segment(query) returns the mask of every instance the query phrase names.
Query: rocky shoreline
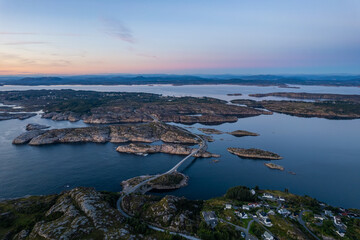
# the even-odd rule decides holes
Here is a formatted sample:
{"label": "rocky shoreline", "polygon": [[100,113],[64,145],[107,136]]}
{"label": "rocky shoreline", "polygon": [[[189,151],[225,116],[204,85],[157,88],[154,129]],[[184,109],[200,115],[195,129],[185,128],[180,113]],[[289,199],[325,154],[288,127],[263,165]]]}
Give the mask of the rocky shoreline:
{"label": "rocky shoreline", "polygon": [[157,122],[152,122],[145,124],[133,124],[119,125],[97,126],[78,128],[52,129],[48,130],[37,130],[25,132],[13,140],[13,144],[25,144],[27,143],[34,146],[59,143],[76,143],[87,142],[102,143],[111,142],[115,143],[138,142],[145,142],[149,143],[157,141],[162,141],[168,143],[197,144],[200,140],[190,133],[181,130],[174,126]]}
{"label": "rocky shoreline", "polygon": [[[175,144],[150,145],[146,144],[138,143],[130,143],[132,144],[125,145],[121,145],[117,147],[116,151],[123,153],[141,154],[158,153],[164,153],[176,155],[190,155],[193,151],[197,150],[183,145]],[[213,154],[206,151],[200,151],[193,156],[196,157],[208,158],[212,157],[217,158],[221,156],[217,154]]]}
{"label": "rocky shoreline", "polygon": [[32,117],[38,115],[35,113],[13,113],[3,112],[5,113],[0,113],[0,121],[4,120],[8,120],[15,119],[24,120]]}
{"label": "rocky shoreline", "polygon": [[251,148],[250,149],[238,148],[230,147],[226,149],[229,151],[229,152],[242,158],[256,159],[273,160],[277,160],[282,159],[282,157],[275,153],[259,149]]}

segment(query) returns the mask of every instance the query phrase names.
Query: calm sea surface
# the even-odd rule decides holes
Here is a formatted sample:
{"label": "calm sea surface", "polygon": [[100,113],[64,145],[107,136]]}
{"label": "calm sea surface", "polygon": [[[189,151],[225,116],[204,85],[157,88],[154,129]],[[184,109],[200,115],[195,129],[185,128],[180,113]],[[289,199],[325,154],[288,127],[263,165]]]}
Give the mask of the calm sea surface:
{"label": "calm sea surface", "polygon": [[[288,188],[293,193],[312,196],[327,203],[338,206],[360,208],[360,120],[330,120],[315,118],[301,118],[278,114],[262,116],[240,119],[235,123],[227,123],[212,127],[226,132],[240,129],[260,133],[259,137],[247,137],[237,138],[227,134],[213,135],[215,142],[209,144],[209,151],[221,154],[220,162],[214,163],[208,158],[189,159],[182,169],[190,178],[190,184],[186,187],[172,192],[171,194],[184,196],[194,199],[204,199],[224,194],[227,188],[238,185],[245,185],[251,187],[257,185],[261,188],[280,189]],[[104,144],[62,144],[37,147],[12,145],[11,140],[24,131],[27,123],[45,124],[57,128],[86,126],[83,122],[72,123],[64,121],[59,122],[43,119],[38,116],[25,120],[14,120],[0,121],[0,198],[9,198],[33,195],[56,193],[77,186],[92,186],[99,190],[121,191],[120,181],[139,175],[160,173],[168,170],[183,157],[163,154],[149,155],[145,157],[128,154],[122,154],[115,151],[117,144],[108,143]],[[108,91],[147,92],[178,96],[207,96],[229,100],[241,97],[228,97],[226,93],[242,93],[245,99],[247,94],[285,91],[290,92],[304,92],[360,94],[360,88],[344,87],[334,87],[302,86],[298,89],[286,89],[274,87],[239,86],[224,85],[210,86],[162,86],[2,86],[0,90],[55,89],[66,89]],[[278,153],[285,158],[273,162],[285,167],[285,172],[268,169],[261,160],[245,160],[232,155],[226,151],[226,147],[260,148]],[[199,132],[197,128],[205,126],[195,123],[189,130]],[[294,171],[296,175],[289,174],[288,171]]]}

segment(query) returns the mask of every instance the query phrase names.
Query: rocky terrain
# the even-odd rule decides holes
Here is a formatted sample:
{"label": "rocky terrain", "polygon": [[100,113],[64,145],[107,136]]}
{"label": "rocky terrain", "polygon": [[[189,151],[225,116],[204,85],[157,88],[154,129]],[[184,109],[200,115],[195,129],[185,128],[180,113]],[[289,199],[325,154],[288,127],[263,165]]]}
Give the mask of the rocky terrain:
{"label": "rocky terrain", "polygon": [[236,137],[251,136],[259,136],[259,134],[247,131],[241,130],[234,130],[236,131],[228,132],[228,134],[230,134]]}
{"label": "rocky terrain", "polygon": [[0,202],[1,221],[0,224],[0,239],[7,239],[27,240],[46,239],[51,240],[58,239],[135,239],[157,239],[150,230],[146,236],[136,231],[136,229],[128,223],[115,207],[116,201],[119,195],[114,193],[100,193],[91,188],[76,188],[58,195],[31,197],[4,201]]}
{"label": "rocky terrain", "polygon": [[219,130],[211,128],[199,128],[197,129],[206,134],[223,134],[223,132]]}
{"label": "rocky terrain", "polygon": [[281,166],[273,163],[264,163],[264,165],[271,169],[274,169],[283,171],[284,169],[285,168]]}
{"label": "rocky terrain", "polygon": [[50,128],[50,126],[43,125],[34,123],[31,123],[27,125],[26,128],[27,131],[38,130]]}
{"label": "rocky terrain", "polygon": [[155,94],[145,93],[94,92],[90,91],[56,90],[31,90],[27,91],[20,91],[0,92],[0,102],[8,104],[15,104],[23,107],[23,111],[44,111],[43,117],[58,121],[62,120],[75,121],[82,120],[86,123],[134,123],[149,122],[153,120],[152,116],[164,122],[172,122],[188,124],[198,123],[209,124],[218,124],[226,122],[236,122],[238,118],[256,116],[263,114],[272,114],[265,111],[244,107],[234,105],[230,105],[225,101],[217,99],[204,97],[200,98],[190,97],[167,97]]}
{"label": "rocky terrain", "polygon": [[[80,187],[55,195],[26,197],[17,199],[0,201],[0,239],[31,240],[43,239],[48,240],[60,239],[64,240],[77,239],[116,239],[175,240],[183,238],[166,233],[156,232],[150,229],[147,224],[171,231],[186,233],[204,240],[219,239],[241,239],[240,233],[228,224],[220,221],[222,219],[241,227],[246,228],[251,220],[242,220],[237,216],[238,212],[233,206],[249,205],[255,201],[263,207],[255,207],[249,210],[240,210],[246,213],[252,218],[256,211],[262,209],[272,222],[272,227],[261,226],[259,222],[250,223],[249,233],[259,239],[266,229],[279,239],[283,240],[294,239],[312,239],[311,235],[301,226],[298,215],[302,210],[307,209],[307,213],[303,217],[307,227],[321,239],[336,239],[353,240],[358,239],[360,232],[360,211],[356,209],[345,209],[330,206],[308,196],[300,196],[287,192],[256,189],[254,196],[247,187],[239,186],[229,189],[224,196],[203,201],[189,200],[183,197],[131,194],[124,197],[122,207],[132,218],[124,218],[116,208],[116,202],[121,194],[109,192],[99,192],[91,188]],[[336,233],[337,229],[333,222],[333,218],[328,217],[324,214],[325,210],[330,211],[335,216],[339,218],[342,224],[346,224],[346,234],[342,238]],[[209,227],[201,214],[205,211],[212,211],[216,215],[216,228]],[[275,210],[279,203],[275,201],[280,197],[284,200],[281,207],[289,211],[291,215],[283,216]],[[271,194],[274,198],[269,200],[262,198],[264,193]],[[323,221],[319,221],[314,218],[315,214],[325,217]],[[231,204],[231,209],[224,209],[225,204]]]}
{"label": "rocky terrain", "polygon": [[42,145],[58,143],[68,143],[91,142],[101,143],[110,142],[118,143],[133,142],[145,142],[149,143],[161,140],[162,141],[168,143],[178,143],[195,144],[199,142],[194,135],[183,131],[176,127],[158,122],[152,122],[145,124],[110,125],[104,126],[97,126],[78,128],[52,129],[50,130],[36,130],[27,132],[14,139],[13,144],[19,144]]}
{"label": "rocky terrain", "polygon": [[3,120],[17,119],[22,120],[27,119],[29,118],[38,115],[35,113],[6,113],[8,112],[1,113],[0,111],[0,121]]}
{"label": "rocky terrain", "polygon": [[[147,153],[164,153],[176,155],[190,155],[193,151],[197,150],[183,145],[177,144],[169,144],[155,145],[151,145],[139,143],[132,143],[128,145],[122,145],[118,146],[116,150],[119,152],[124,153],[142,154]],[[196,157],[202,157],[206,158],[213,157],[220,157],[219,155],[210,153],[205,151],[200,151],[193,156]]]}
{"label": "rocky terrain", "polygon": [[282,159],[282,157],[275,153],[259,149],[251,148],[250,149],[238,148],[230,147],[226,149],[229,151],[229,152],[242,158],[259,159],[273,160],[277,160]]}
{"label": "rocky terrain", "polygon": [[290,92],[273,92],[275,93],[257,94],[249,94],[249,96],[254,97],[259,97],[257,98],[272,96],[279,97],[296,99],[313,100],[322,100],[326,101],[330,100],[335,101],[344,101],[349,102],[360,103],[360,95],[353,95],[339,94],[319,93],[308,93],[304,92],[300,93]]}
{"label": "rocky terrain", "polygon": [[132,194],[124,198],[123,207],[130,215],[136,215],[148,222],[155,223],[154,225],[178,232],[196,232],[199,224],[201,221],[200,213],[202,206],[202,201],[194,201],[188,200],[182,197],[166,196],[162,198],[153,196]]}
{"label": "rocky terrain", "polygon": [[284,114],[301,117],[314,117],[330,119],[355,119],[360,118],[360,103],[356,102],[344,101],[323,101],[313,102],[291,101],[282,101],[266,100],[260,101],[237,99],[239,100],[233,100],[230,102],[237,104],[245,105],[249,107],[260,108],[264,108],[272,112],[282,113]]}
{"label": "rocky terrain", "polygon": [[[172,190],[187,186],[188,185],[189,177],[179,172],[176,171],[170,174],[163,175],[145,184],[146,185],[144,188],[152,190]],[[125,193],[129,189],[143,181],[154,176],[149,175],[142,175],[144,176],[139,176],[122,181],[121,184],[123,190]]]}

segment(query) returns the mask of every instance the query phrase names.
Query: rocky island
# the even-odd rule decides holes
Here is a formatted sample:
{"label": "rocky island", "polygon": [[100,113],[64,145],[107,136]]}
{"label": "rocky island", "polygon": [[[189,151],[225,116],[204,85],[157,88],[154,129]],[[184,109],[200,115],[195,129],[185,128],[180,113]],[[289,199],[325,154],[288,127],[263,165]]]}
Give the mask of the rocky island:
{"label": "rocky island", "polygon": [[259,136],[259,134],[247,131],[241,130],[234,130],[236,131],[229,132],[227,133],[236,137],[251,136]]}
{"label": "rocky island", "polygon": [[[121,145],[117,147],[116,151],[123,153],[143,154],[156,153],[164,153],[176,155],[190,155],[193,151],[197,150],[183,145],[177,144],[169,144],[155,145],[151,145],[139,143],[132,143],[128,145]],[[212,157],[217,158],[221,156],[219,155],[210,153],[206,151],[200,151],[193,156],[195,157],[199,157],[208,158]]]}
{"label": "rocky island", "polygon": [[239,118],[257,116],[263,114],[272,114],[269,112],[242,106],[230,105],[225,101],[213,98],[205,97],[198,98],[194,97],[171,97],[148,93],[114,92],[79,91],[69,90],[29,90],[27,91],[4,91],[0,92],[0,102],[8,104],[14,104],[22,107],[24,112],[44,110],[42,117],[57,120],[77,121],[82,120],[86,123],[106,124],[121,123],[134,123],[151,122],[155,118],[164,122],[173,122],[187,124],[201,123],[204,124],[220,124],[226,122],[236,122]]}
{"label": "rocky island", "polygon": [[298,99],[311,100],[315,100],[330,101],[328,100],[335,101],[340,101],[349,102],[360,103],[360,95],[335,94],[323,93],[312,93],[300,92],[302,93],[294,92],[273,92],[275,93],[257,94],[249,94],[249,96],[254,97],[260,98],[265,97],[272,96],[286,98]]}
{"label": "rocky island", "polygon": [[274,169],[283,171],[284,169],[285,168],[281,166],[273,163],[264,163],[264,165],[271,169]]}
{"label": "rocky island", "polygon": [[31,123],[27,125],[26,128],[27,131],[38,130],[50,128],[50,126],[33,123]]}
{"label": "rocky island", "polygon": [[256,159],[273,160],[277,160],[282,159],[282,157],[275,153],[259,149],[251,148],[250,149],[238,148],[230,147],[226,149],[229,151],[229,152],[242,158]]}
{"label": "rocky island", "polygon": [[197,144],[199,141],[196,136],[186,131],[184,131],[177,127],[159,122],[151,122],[144,124],[107,125],[76,128],[55,129],[45,130],[37,130],[26,132],[14,139],[13,143],[17,144],[42,145],[60,143],[70,143],[91,142],[100,143],[111,142],[115,143],[136,142],[145,142],[149,143],[161,140],[162,141],[168,143],[174,143]]}
{"label": "rocky island", "polygon": [[206,134],[223,134],[223,132],[219,130],[211,128],[199,128],[197,129]]}
{"label": "rocky island", "polygon": [[237,104],[245,105],[249,107],[259,108],[263,108],[273,112],[281,113],[293,116],[304,117],[314,117],[330,119],[356,119],[360,118],[360,103],[356,102],[344,101],[323,101],[313,102],[291,101],[279,101],[269,100],[257,101],[244,99],[231,100],[232,103]]}

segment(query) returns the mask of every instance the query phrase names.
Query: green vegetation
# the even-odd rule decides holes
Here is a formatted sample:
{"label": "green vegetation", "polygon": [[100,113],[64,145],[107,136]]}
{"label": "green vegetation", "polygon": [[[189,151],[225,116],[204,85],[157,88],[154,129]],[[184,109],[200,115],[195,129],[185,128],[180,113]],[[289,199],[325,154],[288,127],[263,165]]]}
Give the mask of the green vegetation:
{"label": "green vegetation", "polygon": [[255,199],[254,195],[252,195],[249,189],[250,188],[248,188],[244,186],[236,186],[238,187],[233,187],[229,189],[226,193],[225,197],[227,197],[227,198],[239,201],[254,201]]}
{"label": "green vegetation", "polygon": [[4,201],[0,202],[0,213],[2,213],[0,217],[0,240],[6,235],[10,238],[17,233],[24,229],[32,229],[36,222],[50,218],[52,216],[46,217],[45,216],[46,211],[55,203],[58,196],[56,195],[52,195],[48,196],[34,196],[26,198],[11,200]]}
{"label": "green vegetation", "polygon": [[200,238],[204,240],[219,240],[217,239],[226,240],[236,240],[241,239],[241,237],[240,232],[235,230],[235,228],[226,224],[220,224],[213,229],[210,228],[205,222],[201,222],[199,229],[197,233]]}
{"label": "green vegetation", "polygon": [[175,173],[163,175],[162,176],[155,179],[148,183],[153,184],[157,184],[164,185],[168,186],[177,185],[181,183],[181,181],[183,181],[185,177],[184,175],[177,172],[175,172]]}

